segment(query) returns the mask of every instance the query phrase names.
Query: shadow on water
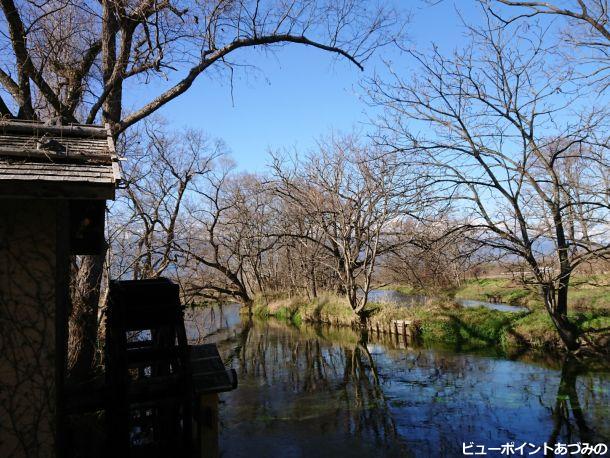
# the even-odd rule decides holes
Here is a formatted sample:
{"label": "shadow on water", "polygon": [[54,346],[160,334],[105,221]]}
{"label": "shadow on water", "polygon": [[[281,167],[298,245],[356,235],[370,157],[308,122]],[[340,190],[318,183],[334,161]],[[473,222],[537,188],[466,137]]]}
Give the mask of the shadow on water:
{"label": "shadow on water", "polygon": [[548,442],[554,444],[560,441],[563,435],[568,443],[584,442],[591,443],[599,442],[604,440],[608,441],[608,437],[597,437],[596,431],[588,423],[585,412],[581,404],[577,387],[578,377],[587,373],[587,368],[578,361],[570,358],[566,358],[562,366],[559,386],[554,407],[552,411],[554,426],[549,438]]}
{"label": "shadow on water", "polygon": [[240,388],[222,396],[221,419],[221,451],[225,457],[376,456],[462,456],[462,443],[473,443],[495,448],[507,442],[541,444],[545,443],[608,442],[610,435],[610,373],[596,371],[573,361],[544,361],[526,354],[513,361],[488,354],[459,353],[453,351],[418,347],[393,336],[362,335],[350,329],[303,325],[299,328],[275,320],[237,319],[238,307],[230,305],[223,310],[224,320],[218,320],[207,331],[207,340],[217,342],[225,359],[239,374]]}

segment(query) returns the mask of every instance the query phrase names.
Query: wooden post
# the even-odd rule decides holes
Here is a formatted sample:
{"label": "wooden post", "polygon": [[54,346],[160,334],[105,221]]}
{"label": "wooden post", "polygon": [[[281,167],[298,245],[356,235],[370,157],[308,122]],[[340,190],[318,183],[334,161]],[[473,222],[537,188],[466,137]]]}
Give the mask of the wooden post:
{"label": "wooden post", "polygon": [[218,394],[214,393],[210,394],[204,394],[199,397],[197,417],[197,434],[200,456],[205,456],[211,458],[216,458],[219,456],[218,403]]}

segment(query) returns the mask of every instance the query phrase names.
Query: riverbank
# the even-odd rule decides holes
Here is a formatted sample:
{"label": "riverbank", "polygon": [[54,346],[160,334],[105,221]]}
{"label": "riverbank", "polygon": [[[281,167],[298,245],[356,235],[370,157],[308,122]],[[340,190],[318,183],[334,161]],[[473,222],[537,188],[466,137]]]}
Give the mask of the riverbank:
{"label": "riverbank", "polygon": [[[537,287],[533,285],[525,285],[517,279],[493,277],[491,278],[471,279],[464,282],[457,287],[442,289],[433,289],[415,288],[411,286],[398,284],[384,286],[383,289],[395,290],[408,295],[422,295],[439,297],[485,301],[495,301],[510,305],[523,306],[533,309],[543,306]],[[604,309],[610,311],[610,277],[606,275],[573,275],[570,286],[570,309],[577,311]]]}
{"label": "riverbank", "polygon": [[[387,327],[393,320],[408,320],[418,332],[419,337],[424,344],[439,344],[460,348],[481,348],[494,346],[508,352],[526,349],[560,351],[562,344],[548,315],[532,291],[510,291],[510,286],[499,281],[487,282],[488,290],[484,283],[466,285],[460,293],[468,292],[473,293],[472,299],[485,300],[490,290],[504,298],[511,294],[512,304],[529,306],[530,311],[509,313],[481,307],[471,308],[458,307],[450,296],[439,296],[430,299],[425,303],[407,307],[385,302],[370,303],[367,309],[371,326]],[[258,297],[252,311],[256,316],[280,318],[298,325],[304,322],[315,323],[324,323],[342,326],[353,326],[359,321],[345,299],[331,294],[324,294],[313,300],[302,297]],[[610,327],[610,308],[605,308],[602,293],[598,298],[587,303],[584,299],[579,307],[574,307],[570,317],[583,330],[589,332]]]}

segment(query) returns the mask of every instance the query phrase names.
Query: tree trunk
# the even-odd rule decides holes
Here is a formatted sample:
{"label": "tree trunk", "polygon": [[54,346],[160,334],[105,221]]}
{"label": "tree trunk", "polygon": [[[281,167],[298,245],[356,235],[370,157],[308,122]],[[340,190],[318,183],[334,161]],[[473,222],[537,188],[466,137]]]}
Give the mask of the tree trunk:
{"label": "tree trunk", "polygon": [[249,320],[252,320],[253,314],[253,300],[252,300],[248,298],[248,299],[243,300],[243,304],[246,308],[247,307],[248,312],[248,316]]}
{"label": "tree trunk", "polygon": [[561,310],[567,311],[567,301],[568,287],[567,284],[555,291],[553,285],[544,285],[542,288],[545,306],[560,337],[565,346],[570,352],[574,352],[580,348],[579,331],[569,320],[566,313],[560,313]]}
{"label": "tree trunk", "polygon": [[83,256],[81,264],[76,272],[73,272],[72,297],[72,307],[70,316],[69,333],[68,366],[70,377],[81,381],[89,377],[93,368],[97,346],[98,316],[98,310],[100,295],[100,289],[105,255],[97,255],[95,256]]}
{"label": "tree trunk", "polygon": [[[105,251],[99,255],[91,256],[83,256],[81,265],[78,271],[74,272],[72,277],[72,309],[70,317],[69,332],[68,366],[71,377],[78,379],[87,378],[93,368],[97,347],[99,301],[105,255]],[[102,67],[104,86],[109,80],[116,64],[116,38],[119,27],[114,11],[112,2],[104,1],[103,6],[102,54],[103,69]],[[110,92],[103,105],[102,116],[102,121],[110,124],[113,131],[115,143],[117,139],[115,128],[120,119],[122,110],[122,82],[119,82]]]}
{"label": "tree trunk", "polygon": [[568,292],[570,275],[566,273],[561,275],[557,289],[557,299],[556,310],[557,314],[567,319],[567,314]]}
{"label": "tree trunk", "polygon": [[316,299],[318,295],[317,288],[316,273],[315,268],[313,265],[310,270],[311,282],[310,280],[311,294],[313,299]]}
{"label": "tree trunk", "polygon": [[368,317],[364,310],[361,310],[359,314],[358,315],[359,319],[359,323],[361,330],[362,334],[368,336]]}

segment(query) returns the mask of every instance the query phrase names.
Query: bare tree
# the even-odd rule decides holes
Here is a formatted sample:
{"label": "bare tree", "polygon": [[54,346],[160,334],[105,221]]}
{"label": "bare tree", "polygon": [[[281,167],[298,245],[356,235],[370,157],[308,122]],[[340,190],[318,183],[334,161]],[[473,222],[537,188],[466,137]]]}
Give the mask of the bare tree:
{"label": "bare tree", "polygon": [[[392,10],[382,9],[369,11],[354,1],[328,2],[321,1],[268,3],[244,0],[235,2],[217,0],[212,2],[143,0],[134,2],[107,0],[100,2],[57,0],[38,2],[2,0],[2,9],[8,32],[0,44],[3,54],[0,82],[9,101],[2,102],[3,114],[14,117],[11,107],[17,108],[17,116],[31,118],[40,115],[61,117],[68,121],[94,122],[101,115],[104,121],[112,123],[114,133],[118,134],[188,90],[196,78],[215,64],[231,67],[230,57],[237,49],[286,43],[298,43],[333,52],[350,60],[360,67],[377,47],[394,39],[394,33],[386,34],[394,27],[396,18]],[[123,114],[122,95],[126,84],[139,82],[143,79],[169,79],[169,86],[154,98],[128,114]]]}
{"label": "bare tree", "polygon": [[[370,8],[356,0],[294,0],[278,2],[261,2],[257,0],[215,1],[181,0],[104,0],[100,1],[52,0],[33,2],[26,0],[1,0],[3,32],[0,37],[0,116],[32,119],[59,118],[66,122],[108,123],[116,137],[130,127],[187,91],[202,73],[226,70],[229,77],[236,65],[244,62],[239,50],[294,43],[313,47],[347,59],[360,68],[377,48],[397,38],[397,15],[386,7]],[[83,257],[74,284],[82,288],[73,296],[71,328],[83,335],[96,328],[104,255]],[[130,88],[153,80],[162,83],[150,99],[128,112],[123,103],[124,95]],[[77,367],[88,367],[94,339],[92,335],[78,347],[89,350],[77,352],[84,361]]]}
{"label": "bare tree", "polygon": [[380,259],[382,270],[380,277],[384,282],[407,284],[415,288],[423,290],[443,290],[448,288],[457,287],[467,278],[484,259],[478,252],[479,244],[470,240],[459,230],[454,230],[459,224],[449,219],[441,218],[435,220],[410,218],[400,221],[399,226],[395,228],[394,247]]}
{"label": "bare tree", "polygon": [[252,305],[254,292],[264,289],[262,269],[265,253],[269,252],[275,245],[277,238],[266,230],[269,217],[272,213],[267,192],[261,181],[254,176],[231,174],[232,164],[226,163],[206,176],[204,183],[195,190],[196,195],[189,206],[189,216],[188,227],[182,238],[176,241],[176,247],[184,259],[183,263],[192,269],[189,285],[187,292],[195,297],[216,298],[221,295],[236,299],[249,307]]}
{"label": "bare tree", "polygon": [[[180,267],[173,243],[183,230],[184,206],[190,192],[204,174],[209,172],[213,161],[224,153],[222,143],[210,141],[201,131],[188,130],[183,132],[169,133],[160,119],[149,120],[139,129],[122,138],[120,148],[123,155],[129,158],[128,166],[124,167],[125,188],[119,192],[119,199],[112,205],[110,222],[108,226],[109,268],[105,274],[114,278],[131,277],[135,279],[152,278],[167,274],[179,282]],[[88,311],[91,315],[96,314],[97,320],[91,320],[75,315],[71,323],[68,367],[73,374],[87,374],[96,351],[95,338],[102,335],[98,332],[98,322],[103,312],[96,307]],[[73,300],[77,303],[84,303],[83,292],[88,292],[88,283],[104,275],[102,271],[91,271],[92,265],[79,258],[74,260],[73,270],[81,273],[73,278],[86,284],[72,284]]]}
{"label": "bare tree", "polygon": [[109,228],[112,260],[111,273],[113,278],[129,276],[135,279],[152,278],[164,275],[170,266],[174,276],[177,272],[175,247],[174,242],[183,230],[185,205],[190,193],[211,169],[215,160],[225,154],[222,142],[211,141],[200,131],[188,130],[169,133],[161,120],[147,120],[140,131],[131,134],[132,140],[123,154],[129,159],[123,171],[125,178],[125,189],[120,199],[113,205],[111,221]]}
{"label": "bare tree", "polygon": [[386,133],[379,140],[407,153],[425,167],[438,194],[452,199],[464,228],[471,229],[472,237],[494,250],[499,250],[513,259],[522,259],[528,266],[541,291],[545,306],[565,346],[573,352],[588,340],[568,317],[568,293],[572,272],[581,265],[596,257],[607,257],[610,251],[608,189],[604,181],[608,165],[606,112],[596,107],[594,101],[584,99],[564,75],[548,72],[549,55],[543,46],[543,38],[524,28],[501,28],[490,19],[486,28],[472,29],[471,46],[447,58],[435,51],[429,58],[413,52],[411,56],[419,65],[418,76],[407,82],[396,75],[393,83],[376,82],[373,97],[388,109],[382,123]]}
{"label": "bare tree", "polygon": [[[583,76],[600,84],[603,92],[610,84],[610,48],[609,5],[607,0],[531,1],[505,0],[493,0],[497,7],[489,9],[494,16],[500,20],[500,24],[508,25],[516,21],[545,17],[564,18],[565,22],[559,34],[560,44],[563,49],[565,58],[568,63],[583,67]],[[484,4],[491,6],[490,1],[484,0]],[[501,6],[507,6],[513,8],[498,8]]]}
{"label": "bare tree", "polygon": [[321,290],[332,291],[341,291],[343,287],[334,269],[328,267],[333,265],[333,257],[324,247],[325,234],[322,228],[312,223],[306,211],[301,207],[281,198],[281,210],[276,230],[277,234],[285,234],[289,235],[280,237],[282,250],[279,254],[285,260],[282,264],[283,276],[281,271],[280,276],[284,281],[277,286],[279,290],[287,291],[291,294],[305,294],[311,299],[315,299]]}
{"label": "bare tree", "polygon": [[278,194],[291,205],[297,207],[314,230],[322,232],[322,236],[315,236],[310,232],[300,232],[287,235],[318,243],[330,256],[330,267],[340,280],[343,292],[353,310],[362,320],[366,320],[366,306],[378,257],[392,247],[387,243],[393,222],[402,215],[407,205],[415,205],[417,193],[405,187],[401,169],[391,154],[385,154],[372,148],[360,146],[352,136],[339,139],[334,138],[325,144],[320,144],[320,153],[311,155],[301,162],[296,158],[290,168],[286,162],[277,157],[273,166]]}

